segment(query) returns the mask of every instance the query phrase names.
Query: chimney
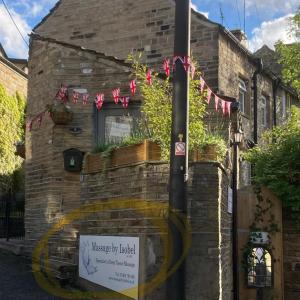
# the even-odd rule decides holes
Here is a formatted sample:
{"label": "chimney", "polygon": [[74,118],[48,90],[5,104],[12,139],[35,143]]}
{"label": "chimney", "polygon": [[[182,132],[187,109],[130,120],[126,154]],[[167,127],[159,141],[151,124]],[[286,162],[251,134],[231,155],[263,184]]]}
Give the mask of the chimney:
{"label": "chimney", "polygon": [[247,41],[247,37],[245,33],[240,29],[235,29],[230,31],[237,39],[245,48],[248,48]]}

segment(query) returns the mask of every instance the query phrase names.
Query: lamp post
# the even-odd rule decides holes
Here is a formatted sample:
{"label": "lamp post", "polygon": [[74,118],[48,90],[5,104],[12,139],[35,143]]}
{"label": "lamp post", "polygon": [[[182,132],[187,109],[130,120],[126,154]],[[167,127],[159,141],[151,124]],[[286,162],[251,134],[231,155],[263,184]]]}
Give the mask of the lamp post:
{"label": "lamp post", "polygon": [[[169,214],[178,213],[186,217],[187,209],[186,191],[188,176],[188,100],[189,72],[185,70],[183,64],[179,58],[175,63],[175,67],[173,79],[172,125],[170,157],[170,177],[169,200]],[[174,57],[178,56],[188,58],[190,53],[190,27],[191,11],[190,4],[191,0],[176,0],[175,23]],[[168,295],[167,299],[176,300],[185,300],[185,266],[183,262],[174,273],[170,275],[167,285],[167,291]],[[179,261],[183,254],[184,246],[181,234],[174,224],[169,220],[169,234],[172,247],[172,252],[171,266],[173,266]]]}
{"label": "lamp post", "polygon": [[237,217],[237,194],[238,178],[237,174],[238,170],[238,147],[242,140],[243,136],[243,132],[239,129],[234,135],[233,148],[233,166],[232,189],[232,233],[232,243],[233,245],[232,250],[233,272],[233,285],[234,295],[233,300],[239,300],[239,271],[238,248],[238,231],[237,224],[238,226]]}

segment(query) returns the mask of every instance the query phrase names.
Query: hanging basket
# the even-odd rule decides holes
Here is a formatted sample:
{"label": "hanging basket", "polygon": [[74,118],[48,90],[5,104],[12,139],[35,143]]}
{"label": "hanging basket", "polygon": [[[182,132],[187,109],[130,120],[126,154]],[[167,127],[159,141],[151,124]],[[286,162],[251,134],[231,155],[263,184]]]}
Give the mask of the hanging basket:
{"label": "hanging basket", "polygon": [[65,125],[71,122],[73,118],[73,113],[70,111],[66,112],[54,111],[55,112],[51,112],[50,117],[51,115],[51,118],[56,125]]}

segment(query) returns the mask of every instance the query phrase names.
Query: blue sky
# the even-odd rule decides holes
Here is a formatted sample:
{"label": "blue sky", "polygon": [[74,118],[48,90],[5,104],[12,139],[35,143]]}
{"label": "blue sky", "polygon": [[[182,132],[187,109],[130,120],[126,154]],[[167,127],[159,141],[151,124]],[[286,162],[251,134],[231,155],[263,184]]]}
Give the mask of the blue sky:
{"label": "blue sky", "polygon": [[[260,48],[264,43],[273,48],[274,43],[280,39],[287,43],[295,41],[294,37],[289,36],[287,30],[289,22],[289,18],[296,12],[297,8],[300,4],[299,0],[220,0],[215,1],[209,0],[192,0],[194,9],[204,13],[209,19],[222,24],[221,11],[223,15],[223,25],[229,29],[244,28],[244,1],[246,9],[245,14],[246,33],[248,38],[249,49],[253,51]],[[31,30],[48,12],[55,4],[58,0],[5,0],[5,1],[24,36],[31,32]],[[26,45],[18,33],[0,1],[0,41],[9,56],[19,58],[27,57],[28,50]]]}

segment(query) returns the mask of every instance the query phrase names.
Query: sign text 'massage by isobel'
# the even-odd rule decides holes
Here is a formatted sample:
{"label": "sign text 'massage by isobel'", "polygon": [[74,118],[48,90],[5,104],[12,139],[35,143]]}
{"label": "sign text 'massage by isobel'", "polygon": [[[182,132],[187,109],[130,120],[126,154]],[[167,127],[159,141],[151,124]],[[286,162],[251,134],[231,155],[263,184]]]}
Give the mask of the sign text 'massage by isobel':
{"label": "sign text 'massage by isobel'", "polygon": [[111,236],[98,236],[80,235],[80,242],[79,265],[79,276],[87,280],[115,291],[134,299],[138,299],[138,287],[139,265],[139,238],[135,237]]}

